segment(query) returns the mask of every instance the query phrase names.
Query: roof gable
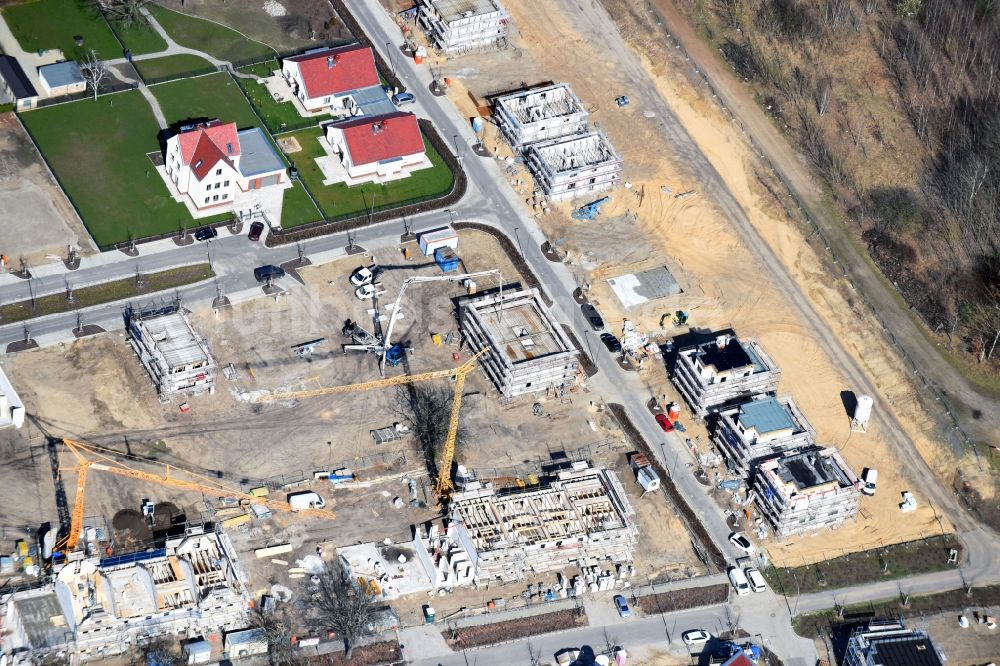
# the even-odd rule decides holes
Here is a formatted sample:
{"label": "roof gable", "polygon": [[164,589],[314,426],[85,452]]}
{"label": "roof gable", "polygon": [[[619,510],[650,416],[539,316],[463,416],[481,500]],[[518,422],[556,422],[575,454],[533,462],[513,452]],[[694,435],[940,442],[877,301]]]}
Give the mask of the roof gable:
{"label": "roof gable", "polygon": [[182,163],[186,165],[194,163],[194,155],[203,142],[210,144],[215,147],[219,154],[224,157],[234,157],[240,155],[240,145],[235,123],[222,123],[218,121],[211,122],[197,125],[193,128],[182,132],[178,135],[178,141],[180,145]]}
{"label": "roof gable", "polygon": [[424,148],[423,141],[415,115],[409,113],[397,112],[380,116],[359,118],[335,124],[334,127],[343,131],[346,148],[354,165],[368,164],[423,152]]}
{"label": "roof gable", "polygon": [[307,96],[311,98],[316,98],[343,93],[360,88],[381,85],[371,48],[359,45],[342,46],[286,59],[297,64]]}

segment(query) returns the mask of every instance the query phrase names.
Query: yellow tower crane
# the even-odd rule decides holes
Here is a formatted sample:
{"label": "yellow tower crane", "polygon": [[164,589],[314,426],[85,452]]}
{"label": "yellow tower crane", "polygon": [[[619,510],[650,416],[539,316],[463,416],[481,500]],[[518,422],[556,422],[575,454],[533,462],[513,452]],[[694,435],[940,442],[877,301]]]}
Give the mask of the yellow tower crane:
{"label": "yellow tower crane", "polygon": [[403,375],[354,384],[295,391],[286,391],[257,396],[254,402],[270,402],[295,399],[302,399],[347,392],[364,391],[392,386],[446,378],[454,378],[454,392],[447,435],[443,448],[435,488],[440,500],[446,501],[452,490],[451,467],[454,457],[462,397],[466,377],[475,369],[476,361],[489,349],[485,346],[462,365],[456,368],[408,375]]}
{"label": "yellow tower crane", "polygon": [[[86,484],[89,471],[94,470],[213,496],[225,496],[265,505],[271,510],[289,512],[293,510],[287,502],[256,496],[233,489],[210,478],[189,470],[164,464],[164,474],[160,475],[135,469],[106,454],[121,455],[116,452],[64,438],[63,445],[75,456],[75,465],[71,467],[60,464],[60,474],[66,471],[75,470],[77,475],[76,493],[69,532],[55,545],[55,550],[65,552],[75,550],[83,528]],[[330,519],[335,518],[335,513],[325,509],[310,508],[297,510],[297,513]]]}

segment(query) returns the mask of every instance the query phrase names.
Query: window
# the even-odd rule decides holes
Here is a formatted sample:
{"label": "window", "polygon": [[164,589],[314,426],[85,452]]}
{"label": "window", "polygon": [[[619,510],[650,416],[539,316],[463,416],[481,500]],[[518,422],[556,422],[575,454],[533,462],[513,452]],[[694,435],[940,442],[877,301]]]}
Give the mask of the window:
{"label": "window", "polygon": [[222,194],[221,199],[224,200],[228,199],[228,194]]}
{"label": "window", "polygon": [[206,196],[204,204],[208,204],[210,200],[208,196],[207,198]]}
{"label": "window", "polygon": [[212,198],[213,201],[218,201],[219,197],[219,195],[214,195]]}
{"label": "window", "polygon": [[220,176],[222,173],[222,169],[220,168],[218,169],[216,169],[215,175]]}
{"label": "window", "polygon": [[225,181],[224,181],[223,185],[228,188],[230,186],[230,182],[231,181],[227,180]]}
{"label": "window", "polygon": [[221,187],[221,183],[220,182],[216,182],[214,188],[214,189],[218,189]]}

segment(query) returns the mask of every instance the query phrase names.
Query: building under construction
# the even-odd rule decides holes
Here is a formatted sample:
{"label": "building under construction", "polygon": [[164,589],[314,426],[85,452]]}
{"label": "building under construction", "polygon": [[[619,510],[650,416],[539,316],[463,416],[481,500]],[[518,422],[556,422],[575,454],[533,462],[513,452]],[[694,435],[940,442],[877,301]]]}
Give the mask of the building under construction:
{"label": "building under construction", "polygon": [[619,480],[612,470],[592,468],[584,461],[560,473],[546,486],[503,493],[490,486],[469,488],[452,496],[451,518],[456,527],[458,542],[470,556],[477,585],[521,580],[530,573],[535,574],[565,569],[567,565],[590,566],[604,562],[631,563],[638,536],[634,511]]}
{"label": "building under construction", "polygon": [[4,632],[3,651],[12,664],[40,663],[45,657],[75,654],[80,661],[98,661],[130,651],[133,647],[156,636],[178,636],[191,639],[246,627],[249,622],[247,581],[228,537],[222,533],[204,533],[200,527],[191,527],[188,535],[169,539],[162,548],[109,558],[87,557],[83,551],[71,552],[62,564],[55,564],[50,582],[25,590],[10,589],[0,595]]}
{"label": "building under construction", "polygon": [[565,200],[584,194],[609,190],[620,184],[623,172],[623,161],[603,132],[592,131],[586,133],[552,139],[529,145],[525,152],[526,165],[542,192],[553,201]]}
{"label": "building under construction", "polygon": [[770,523],[777,537],[782,538],[820,529],[834,527],[856,516],[860,501],[860,484],[857,477],[835,448],[811,448],[762,462],[757,468],[753,487],[756,494],[757,507]]}
{"label": "building under construction", "polygon": [[763,396],[719,411],[719,417],[714,434],[714,441],[727,460],[728,468],[744,478],[748,477],[755,466],[763,460],[791,450],[811,446],[816,434],[790,396],[777,397]]}
{"label": "building under construction", "polygon": [[534,143],[587,132],[589,114],[567,83],[559,83],[515,92],[497,97],[494,101],[494,114],[501,133],[516,151]]}
{"label": "building under construction", "polygon": [[712,334],[711,339],[679,348],[676,363],[671,379],[691,408],[695,416],[702,418],[724,406],[744,401],[756,395],[774,393],[781,371],[753,339],[743,341],[737,338],[732,328]]}
{"label": "building under construction", "polygon": [[577,374],[579,353],[541,300],[537,289],[524,290],[507,290],[497,293],[464,300],[459,305],[463,339],[471,348],[477,350],[486,347],[488,351],[481,359],[481,366],[503,396],[507,398],[554,389],[560,389],[573,383]]}
{"label": "building under construction", "polygon": [[150,375],[161,397],[165,398],[178,393],[189,392],[194,393],[214,389],[215,378],[217,366],[205,340],[195,332],[187,317],[176,304],[170,306],[139,310],[129,306],[124,313],[125,327],[131,344],[144,367]]}
{"label": "building under construction", "polygon": [[459,54],[474,51],[506,47],[508,27],[510,17],[498,0],[417,0],[417,20],[435,49],[445,54]]}

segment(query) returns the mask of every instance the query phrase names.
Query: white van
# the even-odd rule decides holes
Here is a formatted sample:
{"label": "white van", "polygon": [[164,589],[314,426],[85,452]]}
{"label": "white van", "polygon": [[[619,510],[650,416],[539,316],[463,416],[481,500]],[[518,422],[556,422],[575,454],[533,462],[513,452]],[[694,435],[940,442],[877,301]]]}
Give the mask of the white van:
{"label": "white van", "polygon": [[734,566],[729,568],[728,575],[730,581],[734,589],[739,596],[746,596],[750,594],[750,587],[747,578],[740,568]]}
{"label": "white van", "polygon": [[875,494],[878,474],[876,469],[867,468],[862,475],[862,482],[863,484],[861,489],[864,494],[871,496]]}
{"label": "white van", "polygon": [[766,591],[767,587],[764,579],[761,573],[756,569],[752,567],[745,567],[744,572],[750,587],[753,592],[758,593]]}
{"label": "white van", "polygon": [[315,492],[308,491],[290,494],[286,497],[292,510],[295,511],[312,508],[321,509],[326,506],[325,500]]}

